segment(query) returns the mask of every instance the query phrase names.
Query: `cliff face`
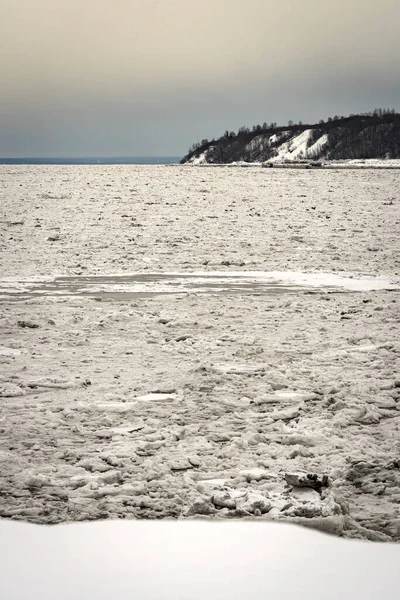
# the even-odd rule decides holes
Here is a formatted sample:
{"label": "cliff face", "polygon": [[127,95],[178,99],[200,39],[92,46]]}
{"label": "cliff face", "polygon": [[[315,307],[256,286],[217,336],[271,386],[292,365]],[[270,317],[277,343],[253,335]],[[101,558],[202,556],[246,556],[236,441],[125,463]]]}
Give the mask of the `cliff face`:
{"label": "cliff face", "polygon": [[284,162],[308,160],[310,161],[356,159],[369,159],[373,158],[388,159],[400,158],[400,114],[390,112],[382,114],[360,115],[343,118],[337,118],[311,125],[290,125],[285,127],[269,126],[255,126],[251,131],[243,127],[237,134],[227,132],[219,140],[205,141],[194,146],[180,162],[189,164],[218,163],[226,164],[238,161],[253,162]]}

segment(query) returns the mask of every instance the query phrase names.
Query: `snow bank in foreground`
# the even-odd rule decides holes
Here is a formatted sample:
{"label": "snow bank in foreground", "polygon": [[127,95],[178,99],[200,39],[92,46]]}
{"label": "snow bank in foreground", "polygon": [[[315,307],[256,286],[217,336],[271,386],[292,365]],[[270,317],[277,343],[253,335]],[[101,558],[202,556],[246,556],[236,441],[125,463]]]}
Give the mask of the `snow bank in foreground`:
{"label": "snow bank in foreground", "polygon": [[233,600],[246,598],[313,599],[357,600],[362,598],[391,600],[398,597],[400,547],[393,545],[342,540],[294,526],[244,522],[217,523],[195,522],[106,522],[50,527],[33,526],[14,522],[0,521],[2,575],[0,581],[0,595],[2,599],[81,600],[138,599],[143,600],[175,600],[179,598],[194,600]]}

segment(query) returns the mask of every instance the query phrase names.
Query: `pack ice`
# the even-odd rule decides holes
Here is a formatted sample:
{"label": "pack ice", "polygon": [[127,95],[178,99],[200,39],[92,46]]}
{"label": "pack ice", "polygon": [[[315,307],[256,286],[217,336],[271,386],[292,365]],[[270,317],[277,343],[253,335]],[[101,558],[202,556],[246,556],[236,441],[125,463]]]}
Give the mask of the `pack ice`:
{"label": "pack ice", "polygon": [[2,270],[0,280],[0,480],[0,516],[45,524],[112,518],[143,519],[272,520],[305,525],[342,536],[377,541],[400,540],[400,507],[399,248],[400,175],[395,170],[294,170],[173,167],[101,166],[4,166],[0,167]]}

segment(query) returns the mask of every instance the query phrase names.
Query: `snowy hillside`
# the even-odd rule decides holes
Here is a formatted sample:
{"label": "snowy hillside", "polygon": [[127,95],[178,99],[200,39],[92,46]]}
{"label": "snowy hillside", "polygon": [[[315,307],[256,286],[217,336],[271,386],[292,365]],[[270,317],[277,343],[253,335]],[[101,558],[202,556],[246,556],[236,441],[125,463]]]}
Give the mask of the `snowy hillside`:
{"label": "snowy hillside", "polygon": [[305,161],[371,159],[400,159],[400,115],[389,111],[380,113],[377,111],[368,115],[357,115],[346,118],[338,117],[314,125],[290,124],[286,127],[280,127],[273,123],[255,126],[250,130],[246,128],[240,128],[237,134],[227,132],[217,140],[203,140],[201,144],[195,144],[181,162],[195,165],[204,164],[227,164],[235,162],[258,162],[279,163]]}

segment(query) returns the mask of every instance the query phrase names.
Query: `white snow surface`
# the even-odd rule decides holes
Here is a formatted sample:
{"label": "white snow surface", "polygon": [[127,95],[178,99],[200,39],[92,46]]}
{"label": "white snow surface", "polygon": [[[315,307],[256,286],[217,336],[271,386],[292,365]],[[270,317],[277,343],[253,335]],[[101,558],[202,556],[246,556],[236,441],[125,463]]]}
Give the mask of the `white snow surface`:
{"label": "white snow surface", "polygon": [[318,600],[322,597],[326,600],[352,600],[361,598],[397,600],[400,581],[398,565],[400,548],[396,546],[336,539],[330,536],[293,526],[242,522],[217,523],[195,522],[108,522],[62,525],[50,528],[11,522],[0,522],[0,557],[2,568],[0,595],[3,600],[55,600],[108,600],[112,598],[120,600],[175,600],[179,598],[194,600],[241,600],[245,598],[266,598]]}
{"label": "white snow surface", "polygon": [[[400,446],[399,243],[400,178],[397,170],[344,170],[190,169],[183,167],[93,166],[4,166],[0,167],[2,282],[0,309],[0,517],[45,524],[98,519],[201,518],[217,521],[235,518],[299,523],[346,537],[383,541],[399,541]],[[152,291],[178,283],[176,293],[117,294],[114,287],[132,290],[131,276],[144,278]],[[73,294],[63,295],[70,278],[74,281]],[[98,287],[92,296],[74,292]],[[199,287],[187,285],[191,275]]]}

